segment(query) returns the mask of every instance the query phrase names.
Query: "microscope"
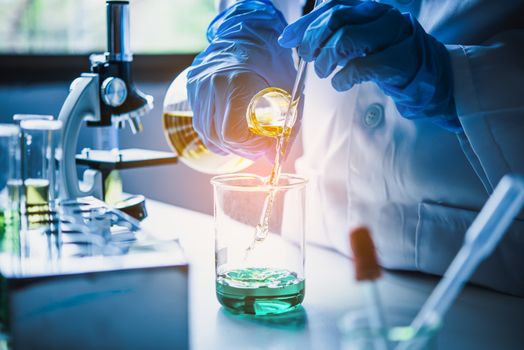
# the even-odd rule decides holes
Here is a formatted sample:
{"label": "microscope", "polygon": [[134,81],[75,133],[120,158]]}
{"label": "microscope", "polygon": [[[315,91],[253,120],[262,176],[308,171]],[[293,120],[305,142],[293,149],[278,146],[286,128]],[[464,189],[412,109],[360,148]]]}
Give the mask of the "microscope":
{"label": "microscope", "polygon": [[[106,150],[84,150],[80,155],[75,154],[80,130],[85,121],[87,127],[123,128],[127,123],[135,134],[142,130],[141,118],[153,109],[153,97],[142,92],[135,86],[132,77],[132,64],[133,58],[130,47],[129,1],[106,0],[107,16],[107,53],[90,56],[91,66],[90,73],[83,73],[72,82],[69,93],[59,113],[59,119],[63,124],[61,139],[62,159],[59,178],[61,185],[61,198],[73,199],[86,196],[92,196],[103,199],[105,180],[113,170],[177,163],[177,157],[172,153],[138,149]],[[87,166],[88,170],[83,172],[83,182],[78,180],[77,165]]]}

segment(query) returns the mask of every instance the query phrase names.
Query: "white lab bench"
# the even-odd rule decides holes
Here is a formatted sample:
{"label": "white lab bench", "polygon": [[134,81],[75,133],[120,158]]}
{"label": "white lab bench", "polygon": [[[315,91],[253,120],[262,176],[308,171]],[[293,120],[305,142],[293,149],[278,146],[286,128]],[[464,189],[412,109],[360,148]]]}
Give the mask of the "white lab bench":
{"label": "white lab bench", "polygon": [[[336,323],[346,312],[363,307],[366,303],[353,279],[352,262],[336,252],[309,245],[306,250],[306,296],[302,308],[286,317],[258,318],[231,314],[222,308],[215,297],[214,270],[214,237],[213,218],[207,215],[154,201],[148,200],[147,205],[149,216],[143,223],[145,229],[163,239],[179,237],[190,263],[189,297],[190,301],[190,342],[193,349],[339,349],[340,337]],[[438,337],[438,349],[524,349],[524,299],[501,294],[475,286],[467,286],[446,317],[444,326]],[[437,282],[437,278],[414,273],[387,272],[378,285],[386,308],[392,310],[401,308],[414,316]]]}

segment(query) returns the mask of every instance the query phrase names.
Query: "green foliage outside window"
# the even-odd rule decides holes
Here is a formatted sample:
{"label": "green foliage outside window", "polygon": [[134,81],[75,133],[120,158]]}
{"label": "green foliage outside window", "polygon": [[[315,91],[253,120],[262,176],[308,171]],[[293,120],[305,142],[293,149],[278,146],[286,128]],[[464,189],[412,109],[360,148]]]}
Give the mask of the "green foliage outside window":
{"label": "green foliage outside window", "polygon": [[[30,54],[72,54],[102,52],[106,50],[106,16],[104,0],[0,0],[0,53],[5,54],[13,53]],[[215,14],[213,0],[131,0],[131,47],[134,53],[160,54],[185,53],[193,53],[202,50],[206,45],[205,32],[208,24]]]}

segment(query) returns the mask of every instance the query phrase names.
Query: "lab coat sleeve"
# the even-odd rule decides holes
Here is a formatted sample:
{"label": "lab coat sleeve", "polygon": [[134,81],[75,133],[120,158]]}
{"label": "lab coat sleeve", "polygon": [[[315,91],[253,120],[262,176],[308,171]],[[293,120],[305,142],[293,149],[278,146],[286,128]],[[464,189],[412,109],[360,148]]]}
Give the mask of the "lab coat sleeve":
{"label": "lab coat sleeve", "polygon": [[503,175],[509,172],[524,174],[524,30],[514,30],[501,33],[482,45],[472,46],[448,46],[454,72],[454,94],[458,116],[463,128],[463,133],[458,135],[462,147],[471,164],[483,182],[488,192],[492,191]]}
{"label": "lab coat sleeve", "polygon": [[[514,30],[501,33],[482,45],[472,46],[448,46],[454,72],[454,94],[457,112],[463,131],[457,135],[463,150],[475,171],[484,184],[487,192],[491,193],[503,176],[510,172],[524,174],[524,30]],[[524,228],[523,221],[516,220],[496,250],[473,277],[472,281],[516,295],[524,296],[524,275],[523,271]]]}

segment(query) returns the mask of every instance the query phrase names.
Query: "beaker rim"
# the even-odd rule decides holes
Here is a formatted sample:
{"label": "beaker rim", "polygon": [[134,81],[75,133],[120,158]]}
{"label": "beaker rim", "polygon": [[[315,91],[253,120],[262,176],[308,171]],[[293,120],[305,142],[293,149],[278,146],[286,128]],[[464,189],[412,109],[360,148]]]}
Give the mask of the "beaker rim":
{"label": "beaker rim", "polygon": [[30,120],[25,120],[21,121],[20,126],[23,130],[47,130],[51,131],[60,130],[62,127],[62,121],[58,120],[35,119],[28,119]]}
{"label": "beaker rim", "polygon": [[19,127],[13,124],[8,124],[0,123],[0,136],[4,137],[17,136],[19,133]]}
{"label": "beaker rim", "polygon": [[[227,174],[215,176],[210,181],[213,186],[229,190],[253,192],[266,192],[271,189],[279,191],[299,188],[305,186],[309,180],[305,177],[300,175],[288,173],[284,173],[280,175],[280,180],[288,180],[290,183],[274,185],[274,186],[267,184],[266,177],[260,176],[256,174],[248,173],[237,173],[233,174]],[[238,184],[242,180],[248,180],[250,179],[259,180],[261,185],[243,184]]]}
{"label": "beaker rim", "polygon": [[20,122],[26,120],[52,120],[55,118],[51,115],[50,115],[30,114],[15,114],[13,117],[13,121]]}

